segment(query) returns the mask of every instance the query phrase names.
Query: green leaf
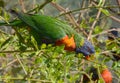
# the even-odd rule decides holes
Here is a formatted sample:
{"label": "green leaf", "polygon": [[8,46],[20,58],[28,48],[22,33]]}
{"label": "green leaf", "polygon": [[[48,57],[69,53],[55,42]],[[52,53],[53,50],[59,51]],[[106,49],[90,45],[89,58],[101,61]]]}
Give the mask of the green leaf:
{"label": "green leaf", "polygon": [[117,62],[114,62],[112,65],[113,68],[117,68],[118,64]]}
{"label": "green leaf", "polygon": [[110,16],[110,15],[109,11],[105,9],[101,9],[102,13],[106,15],[106,16]]}
{"label": "green leaf", "polygon": [[35,59],[35,63],[42,63],[43,61],[44,60],[40,57],[39,57]]}
{"label": "green leaf", "polygon": [[118,47],[116,51],[117,51],[117,54],[120,54],[120,48]]}
{"label": "green leaf", "polygon": [[0,47],[1,48],[9,43],[13,38],[14,37],[10,37],[2,43]]}
{"label": "green leaf", "polygon": [[94,30],[94,33],[97,34],[101,32],[102,32],[102,30],[100,26],[96,26]]}
{"label": "green leaf", "polygon": [[41,47],[41,49],[45,49],[47,47],[46,44],[42,44]]}
{"label": "green leaf", "polygon": [[103,1],[104,0],[99,0],[99,2],[98,6],[101,6]]}
{"label": "green leaf", "polygon": [[19,46],[20,51],[24,51],[28,48],[27,47],[25,44],[21,43],[19,44],[20,48]]}
{"label": "green leaf", "polygon": [[56,46],[54,50],[55,51],[59,53],[63,53],[64,51],[64,45],[60,46]]}
{"label": "green leaf", "polygon": [[81,40],[79,44],[81,46],[83,46],[85,41],[86,40],[82,39]]}
{"label": "green leaf", "polygon": [[90,23],[94,22],[95,18],[91,17],[90,17],[89,21]]}
{"label": "green leaf", "polygon": [[8,13],[6,12],[4,12],[4,17],[6,22],[8,22],[10,17]]}
{"label": "green leaf", "polygon": [[31,43],[32,42],[35,48],[35,49],[39,50],[37,42],[32,35],[31,39]]}
{"label": "green leaf", "polygon": [[103,79],[101,77],[98,81],[98,83],[105,83]]}

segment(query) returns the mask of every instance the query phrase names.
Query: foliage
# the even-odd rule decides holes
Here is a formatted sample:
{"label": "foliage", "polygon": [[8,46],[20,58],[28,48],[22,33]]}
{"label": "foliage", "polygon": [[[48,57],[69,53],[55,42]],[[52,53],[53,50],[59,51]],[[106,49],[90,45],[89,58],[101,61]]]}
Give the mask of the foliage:
{"label": "foliage", "polygon": [[[6,10],[11,10],[8,8],[13,8],[20,11],[24,12],[50,15],[57,18],[62,19],[67,22],[76,29],[77,32],[81,34],[92,42],[95,48],[96,52],[91,58],[93,59],[89,60],[85,60],[82,54],[76,54],[73,52],[68,52],[64,50],[64,46],[54,46],[50,44],[49,45],[43,44],[41,46],[37,46],[35,39],[29,34],[28,29],[30,27],[26,27],[21,25],[12,27],[6,26],[0,26],[0,79],[1,83],[42,83],[40,82],[47,83],[73,83],[77,82],[81,83],[85,80],[84,75],[85,75],[89,78],[91,83],[93,82],[91,72],[90,74],[91,67],[93,67],[97,68],[98,75],[100,79],[99,78],[98,83],[103,83],[103,80],[100,73],[103,69],[107,67],[112,73],[113,77],[113,83],[119,83],[120,81],[120,59],[119,61],[120,55],[120,38],[117,37],[112,40],[108,40],[107,36],[111,29],[107,29],[111,27],[111,22],[110,17],[111,18],[116,21],[113,16],[118,14],[116,13],[118,12],[111,13],[112,8],[110,8],[114,6],[112,6],[110,1],[102,0],[93,0],[90,2],[87,0],[76,0],[76,2],[73,0],[69,1],[69,0],[64,1],[60,0],[53,0],[55,1],[50,3],[48,2],[43,2],[48,0],[45,0],[41,1],[37,0],[29,0],[23,1],[25,0],[19,0],[19,2],[8,4],[10,2],[6,0],[0,0],[0,22],[4,22],[9,23],[10,20],[14,19],[14,16],[10,14],[11,13]],[[67,6],[64,4],[70,5],[71,9],[66,10]],[[78,3],[80,2],[84,4],[79,6]],[[72,5],[73,1],[76,6]],[[28,4],[31,4],[33,1],[33,6]],[[118,8],[117,4],[114,8]],[[65,8],[61,6],[62,5],[66,6],[65,7]],[[118,31],[120,31],[119,28]],[[62,4],[60,5],[57,4]]]}

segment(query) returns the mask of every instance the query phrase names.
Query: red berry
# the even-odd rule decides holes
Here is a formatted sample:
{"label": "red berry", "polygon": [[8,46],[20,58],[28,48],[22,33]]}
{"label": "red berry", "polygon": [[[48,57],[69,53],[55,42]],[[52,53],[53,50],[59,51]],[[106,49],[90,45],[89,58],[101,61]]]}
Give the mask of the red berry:
{"label": "red berry", "polygon": [[111,73],[108,69],[104,69],[101,73],[102,78],[104,79],[105,83],[112,83],[112,74]]}

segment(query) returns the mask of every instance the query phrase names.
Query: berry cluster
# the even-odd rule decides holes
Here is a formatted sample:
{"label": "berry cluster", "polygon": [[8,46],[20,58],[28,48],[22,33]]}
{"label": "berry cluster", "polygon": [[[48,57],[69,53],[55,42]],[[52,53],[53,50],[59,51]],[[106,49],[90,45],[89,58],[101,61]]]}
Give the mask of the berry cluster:
{"label": "berry cluster", "polygon": [[[103,79],[105,83],[112,83],[112,75],[110,71],[106,68],[104,69],[100,72],[101,76]],[[99,79],[97,68],[91,67],[93,68],[91,68],[89,73],[93,75],[92,76],[91,80],[96,81],[96,83]],[[90,81],[88,77],[84,74],[83,77],[83,81],[84,83],[88,83]]]}

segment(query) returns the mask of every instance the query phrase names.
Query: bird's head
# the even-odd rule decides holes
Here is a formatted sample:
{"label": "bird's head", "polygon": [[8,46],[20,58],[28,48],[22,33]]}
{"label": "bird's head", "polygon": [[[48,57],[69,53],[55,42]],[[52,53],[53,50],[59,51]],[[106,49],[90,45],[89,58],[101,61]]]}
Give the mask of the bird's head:
{"label": "bird's head", "polygon": [[89,41],[85,40],[83,46],[79,47],[77,47],[75,51],[77,52],[75,53],[81,53],[87,58],[85,59],[89,59],[89,56],[94,53],[95,53],[94,47],[93,46]]}

